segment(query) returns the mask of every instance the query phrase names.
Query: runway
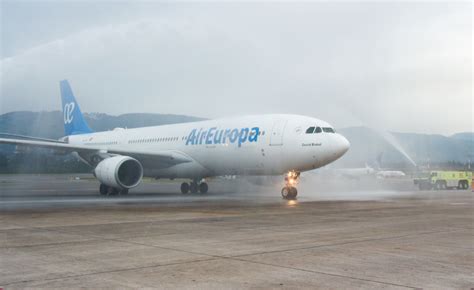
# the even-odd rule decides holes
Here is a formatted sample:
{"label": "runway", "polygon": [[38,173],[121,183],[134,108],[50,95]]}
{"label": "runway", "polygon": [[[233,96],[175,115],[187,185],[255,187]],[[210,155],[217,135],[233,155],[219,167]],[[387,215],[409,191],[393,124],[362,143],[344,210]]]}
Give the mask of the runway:
{"label": "runway", "polygon": [[146,182],[127,196],[106,198],[97,195],[97,180],[63,176],[0,175],[0,286],[7,289],[22,288],[141,288],[145,287],[170,288],[240,289],[297,288],[374,288],[457,288],[468,289],[474,287],[474,270],[473,193],[469,191],[415,191],[404,181],[393,182],[385,187],[378,183],[367,186],[353,183],[341,188],[303,179],[298,200],[290,203],[281,199],[278,186],[259,186],[224,180],[211,181],[209,195],[181,195],[177,182]]}

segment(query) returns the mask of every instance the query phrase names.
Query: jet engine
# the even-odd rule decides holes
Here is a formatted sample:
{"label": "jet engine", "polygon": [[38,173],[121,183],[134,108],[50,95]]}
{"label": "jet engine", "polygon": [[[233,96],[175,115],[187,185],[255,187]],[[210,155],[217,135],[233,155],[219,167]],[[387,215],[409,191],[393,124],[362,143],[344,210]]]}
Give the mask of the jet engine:
{"label": "jet engine", "polygon": [[97,165],[94,171],[95,176],[101,183],[114,188],[121,189],[128,189],[132,188],[136,186],[141,182],[143,175],[143,168],[139,161],[133,158],[126,156],[114,156],[103,160]]}

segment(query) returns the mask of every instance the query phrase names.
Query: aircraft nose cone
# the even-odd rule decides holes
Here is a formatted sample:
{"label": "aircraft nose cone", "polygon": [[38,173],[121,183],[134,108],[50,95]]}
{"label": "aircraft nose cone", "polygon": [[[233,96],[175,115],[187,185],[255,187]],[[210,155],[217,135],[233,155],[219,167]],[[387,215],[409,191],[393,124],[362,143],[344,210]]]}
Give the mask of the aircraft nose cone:
{"label": "aircraft nose cone", "polygon": [[341,139],[341,148],[342,154],[344,154],[348,151],[350,147],[350,143],[344,136],[340,135]]}
{"label": "aircraft nose cone", "polygon": [[338,133],[335,142],[335,152],[338,157],[338,158],[342,156],[349,150],[350,146],[350,144],[348,140],[343,136],[339,134]]}

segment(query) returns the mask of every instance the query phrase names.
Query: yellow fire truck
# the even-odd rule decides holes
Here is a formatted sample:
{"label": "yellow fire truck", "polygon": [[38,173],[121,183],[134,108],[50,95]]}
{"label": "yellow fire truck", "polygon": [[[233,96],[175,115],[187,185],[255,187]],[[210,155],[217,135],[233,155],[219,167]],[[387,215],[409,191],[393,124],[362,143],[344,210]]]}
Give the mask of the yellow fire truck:
{"label": "yellow fire truck", "polygon": [[472,172],[464,171],[432,171],[423,173],[421,177],[414,179],[414,184],[418,186],[420,190],[427,190],[434,189],[439,190],[453,188],[461,189],[465,190],[471,188],[472,184],[472,179],[473,175]]}

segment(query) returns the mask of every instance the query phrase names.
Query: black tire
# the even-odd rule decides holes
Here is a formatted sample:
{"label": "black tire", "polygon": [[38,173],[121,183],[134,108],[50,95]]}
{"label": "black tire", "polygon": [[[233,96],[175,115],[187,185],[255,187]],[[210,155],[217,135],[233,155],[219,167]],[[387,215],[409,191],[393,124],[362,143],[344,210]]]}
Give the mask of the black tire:
{"label": "black tire", "polygon": [[119,190],[116,188],[109,188],[109,195],[114,195],[114,196],[119,194]]}
{"label": "black tire", "polygon": [[184,182],[181,185],[181,192],[182,194],[186,194],[188,193],[190,189],[190,185],[188,183]]}
{"label": "black tire", "polygon": [[284,199],[288,199],[289,195],[290,195],[290,191],[289,187],[283,187],[281,191],[281,194]]}
{"label": "black tire", "polygon": [[208,191],[208,184],[204,182],[202,182],[199,186],[199,192],[203,194],[207,193]]}
{"label": "black tire", "polygon": [[293,187],[290,187],[290,195],[291,193],[290,198],[292,199],[296,199],[298,191],[297,192],[297,188]]}
{"label": "black tire", "polygon": [[100,184],[100,186],[99,191],[101,195],[107,195],[109,189],[108,186],[107,186],[104,184]]}
{"label": "black tire", "polygon": [[198,187],[197,183],[193,182],[191,182],[190,185],[190,192],[194,194],[198,192]]}
{"label": "black tire", "polygon": [[283,189],[282,187],[281,193],[282,197],[287,200],[292,200],[296,199],[297,193],[297,189],[294,187],[284,187]]}

